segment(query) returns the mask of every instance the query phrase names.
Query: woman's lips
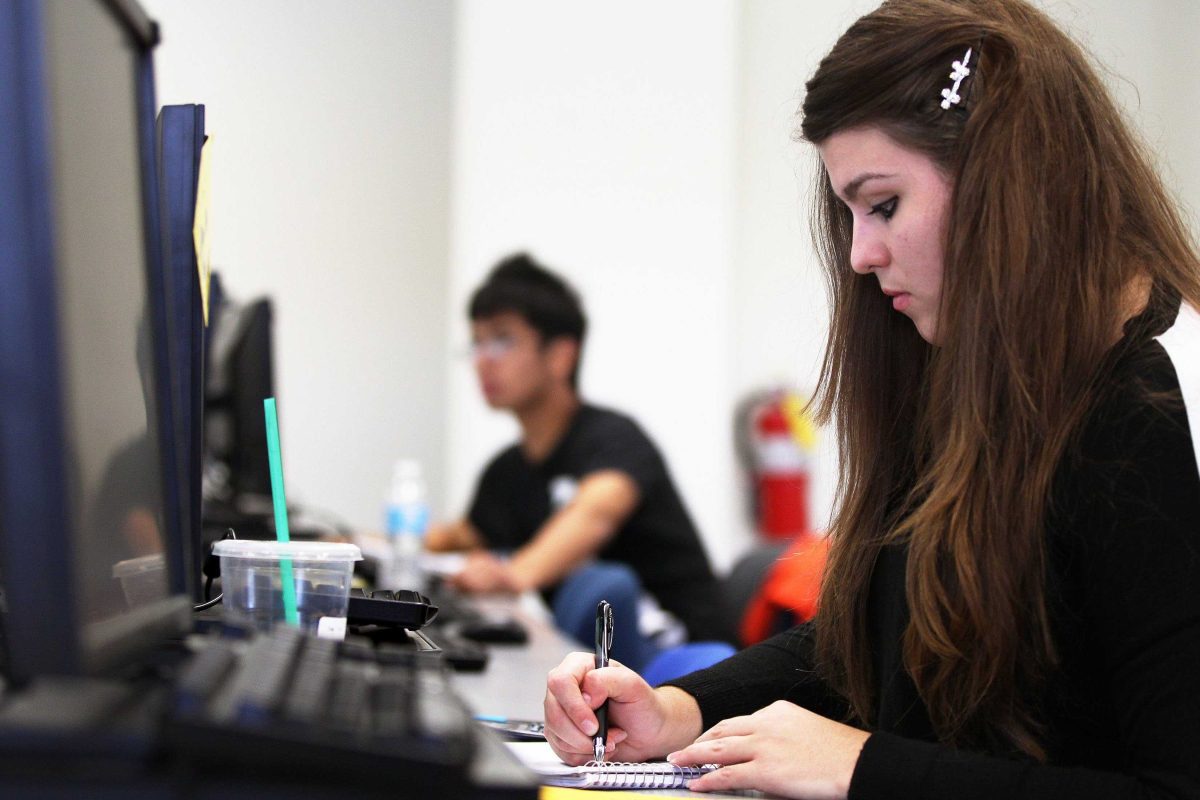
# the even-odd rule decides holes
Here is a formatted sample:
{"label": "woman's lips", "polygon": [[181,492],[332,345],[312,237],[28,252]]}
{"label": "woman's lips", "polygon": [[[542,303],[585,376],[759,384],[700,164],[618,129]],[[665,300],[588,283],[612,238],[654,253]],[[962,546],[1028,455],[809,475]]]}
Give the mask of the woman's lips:
{"label": "woman's lips", "polygon": [[912,300],[911,294],[902,291],[883,289],[884,294],[891,298],[894,310],[901,312],[908,308]]}

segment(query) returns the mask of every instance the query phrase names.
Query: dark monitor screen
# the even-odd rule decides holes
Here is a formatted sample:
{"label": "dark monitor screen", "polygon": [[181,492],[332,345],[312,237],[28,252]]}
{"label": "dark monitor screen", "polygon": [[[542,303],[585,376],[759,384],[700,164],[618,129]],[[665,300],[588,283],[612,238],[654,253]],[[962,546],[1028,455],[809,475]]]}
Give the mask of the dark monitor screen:
{"label": "dark monitor screen", "polygon": [[180,557],[180,568],[171,572],[172,589],[191,595],[196,602],[202,601],[201,572],[203,549],[201,519],[202,439],[206,333],[199,273],[193,235],[202,148],[205,140],[204,105],[165,105],[158,114],[156,131],[157,149],[157,174],[160,193],[165,249],[164,274],[172,397],[178,431],[178,478],[182,522],[179,540],[167,543]]}
{"label": "dark monitor screen", "polygon": [[263,399],[275,396],[273,374],[273,311],[269,300],[261,299],[252,303],[245,309],[231,354],[230,370],[233,377],[233,389],[230,406],[233,410],[235,437],[233,453],[237,491],[242,494],[270,495],[271,489],[265,418],[263,412]]}
{"label": "dark monitor screen", "polygon": [[[177,467],[165,360],[166,344],[153,164],[153,87],[149,53],[156,31],[133,4],[51,0],[13,3],[0,23],[16,72],[3,79],[24,100],[0,149],[23,159],[18,174],[4,176],[5,213],[22,217],[3,256],[5,304],[0,310],[5,395],[0,404],[0,562],[7,606],[5,628],[9,675],[19,680],[40,673],[95,673],[113,669],[186,623],[186,598],[169,595],[166,546],[171,527],[180,525],[178,489],[168,478]],[[22,392],[9,394],[10,379],[23,385]]]}
{"label": "dark monitor screen", "polygon": [[205,404],[205,434],[207,458],[219,466],[219,478],[210,483],[210,499],[241,508],[256,508],[262,504],[253,498],[269,497],[271,490],[263,399],[275,396],[273,368],[273,312],[270,299],[261,298],[242,305],[226,296],[213,312]]}

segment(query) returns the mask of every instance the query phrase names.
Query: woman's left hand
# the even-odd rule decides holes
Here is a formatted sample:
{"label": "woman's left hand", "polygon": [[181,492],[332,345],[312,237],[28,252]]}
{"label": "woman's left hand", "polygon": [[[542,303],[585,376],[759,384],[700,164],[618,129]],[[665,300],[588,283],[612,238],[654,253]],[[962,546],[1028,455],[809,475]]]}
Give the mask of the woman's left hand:
{"label": "woman's left hand", "polygon": [[735,789],[754,789],[791,798],[842,800],[846,798],[851,778],[860,753],[869,733],[820,716],[791,703],[778,701],[754,714],[724,720],[701,735],[693,744],[668,756],[668,760],[679,765],[719,764],[722,768],[689,783],[689,790],[716,791]]}

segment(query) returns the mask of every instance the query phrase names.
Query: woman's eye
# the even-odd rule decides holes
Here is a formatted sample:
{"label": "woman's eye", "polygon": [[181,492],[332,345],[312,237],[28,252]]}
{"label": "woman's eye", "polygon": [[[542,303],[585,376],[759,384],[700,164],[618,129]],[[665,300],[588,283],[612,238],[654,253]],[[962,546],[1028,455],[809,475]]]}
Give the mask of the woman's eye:
{"label": "woman's eye", "polygon": [[895,213],[899,198],[895,196],[887,200],[872,207],[868,215],[873,215],[877,214],[885,220],[890,220]]}

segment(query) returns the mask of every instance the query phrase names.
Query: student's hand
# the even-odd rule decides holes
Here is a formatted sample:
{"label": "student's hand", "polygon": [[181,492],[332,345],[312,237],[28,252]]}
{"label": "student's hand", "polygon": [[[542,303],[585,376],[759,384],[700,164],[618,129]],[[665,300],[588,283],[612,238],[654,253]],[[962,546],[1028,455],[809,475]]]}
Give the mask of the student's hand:
{"label": "student's hand", "polygon": [[700,727],[700,712],[695,700],[681,690],[670,687],[654,690],[638,674],[614,661],[606,668],[594,670],[594,654],[578,652],[567,656],[561,664],[549,673],[544,704],[546,738],[554,751],[568,764],[579,765],[593,758],[593,736],[599,726],[594,711],[607,699],[609,724],[605,757],[629,761],[639,761],[660,757],[673,748],[692,740]]}
{"label": "student's hand", "polygon": [[472,551],[468,556],[463,570],[448,580],[453,587],[465,592],[476,593],[517,592],[521,590],[516,581],[507,562],[483,550]]}
{"label": "student's hand", "polygon": [[734,789],[753,789],[786,797],[837,800],[846,799],[851,777],[868,733],[821,716],[788,702],[779,701],[751,715],[727,719],[712,727],[689,746],[668,756],[668,760],[679,765],[720,764],[723,768],[690,782],[688,788],[699,791],[722,791]]}

